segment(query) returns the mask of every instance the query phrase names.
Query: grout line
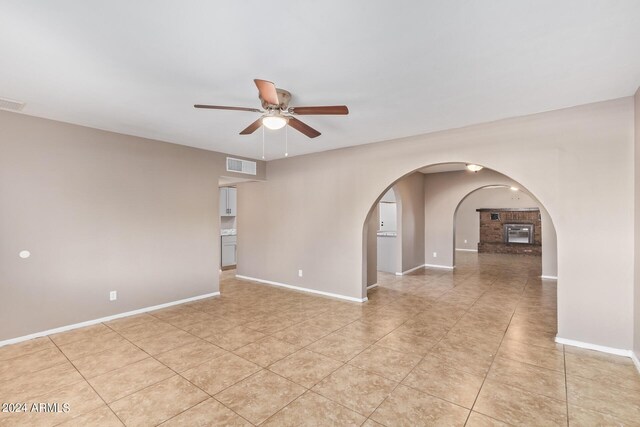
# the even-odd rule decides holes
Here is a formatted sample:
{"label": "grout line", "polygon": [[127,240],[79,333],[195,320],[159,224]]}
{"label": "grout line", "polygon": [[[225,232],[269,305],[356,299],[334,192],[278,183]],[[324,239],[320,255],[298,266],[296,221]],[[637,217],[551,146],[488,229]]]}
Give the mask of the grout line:
{"label": "grout line", "polygon": [[567,377],[566,356],[566,350],[564,344],[563,346],[563,357],[565,388],[565,395],[566,409],[566,413],[567,427],[569,426],[569,408],[568,387]]}
{"label": "grout line", "polygon": [[[123,425],[126,425],[122,419],[118,415],[109,405],[88,380],[78,369],[76,366],[68,357],[58,346],[53,340],[51,340],[53,343],[64,356],[83,379],[85,383],[89,385],[95,394],[102,400],[105,405]],[[86,415],[84,414],[79,414],[78,416]],[[72,419],[76,417],[72,417]],[[99,408],[94,408],[97,409]]]}
{"label": "grout line", "polygon": [[[178,376],[188,382],[193,386],[204,393],[211,398],[215,399],[213,395],[209,394],[206,390],[204,390],[176,371],[159,360],[149,353],[147,352],[136,344],[125,337],[121,335],[123,338],[136,347],[145,353],[149,355],[149,357],[155,360],[159,363],[161,364]],[[170,378],[172,377],[169,377],[143,388],[132,393],[126,396],[124,396],[116,400],[117,401],[146,389]],[[188,408],[184,411],[180,412],[181,413],[193,408],[204,401],[208,399],[208,398],[195,404]],[[218,402],[230,410],[235,413],[243,419],[247,420],[239,414],[234,411],[232,410],[234,409],[229,408],[221,402]],[[210,361],[222,356],[223,355],[216,357],[215,357],[204,362],[202,364],[210,362]],[[189,345],[191,343],[188,343],[170,350],[167,351],[170,351],[182,347],[185,345]],[[199,339],[201,338],[194,336],[196,335],[190,334]],[[190,332],[182,330],[185,332],[189,333]],[[196,365],[200,367],[201,364]],[[159,354],[157,355],[162,354],[164,353],[158,353]],[[130,366],[131,364],[127,365],[125,366]],[[164,422],[168,420],[166,420],[161,421]],[[175,416],[176,416],[180,414],[176,414]],[[118,333],[117,330],[116,333]]]}

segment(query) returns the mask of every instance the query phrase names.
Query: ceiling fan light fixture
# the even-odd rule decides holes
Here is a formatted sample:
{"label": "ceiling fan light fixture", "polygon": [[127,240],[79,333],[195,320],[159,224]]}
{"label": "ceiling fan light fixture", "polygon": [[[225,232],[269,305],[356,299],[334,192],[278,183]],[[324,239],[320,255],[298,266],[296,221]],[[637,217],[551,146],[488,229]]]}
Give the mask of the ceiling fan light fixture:
{"label": "ceiling fan light fixture", "polygon": [[277,130],[283,128],[287,124],[287,120],[285,117],[278,115],[269,115],[262,118],[262,124],[267,128],[271,130]]}
{"label": "ceiling fan light fixture", "polygon": [[469,171],[476,172],[477,172],[483,169],[483,166],[478,165],[474,164],[467,164],[466,167]]}

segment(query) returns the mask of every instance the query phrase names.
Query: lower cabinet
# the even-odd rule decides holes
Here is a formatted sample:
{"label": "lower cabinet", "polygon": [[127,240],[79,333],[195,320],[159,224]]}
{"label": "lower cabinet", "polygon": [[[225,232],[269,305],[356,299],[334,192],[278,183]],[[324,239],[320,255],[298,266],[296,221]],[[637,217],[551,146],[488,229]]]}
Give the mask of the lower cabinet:
{"label": "lower cabinet", "polygon": [[221,267],[235,266],[237,262],[237,236],[221,236]]}

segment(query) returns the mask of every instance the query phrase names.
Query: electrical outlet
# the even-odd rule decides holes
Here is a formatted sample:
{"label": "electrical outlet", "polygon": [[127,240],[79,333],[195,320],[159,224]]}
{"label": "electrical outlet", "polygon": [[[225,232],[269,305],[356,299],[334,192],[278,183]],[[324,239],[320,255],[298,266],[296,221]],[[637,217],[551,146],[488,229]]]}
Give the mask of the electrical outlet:
{"label": "electrical outlet", "polygon": [[109,296],[110,301],[114,301],[117,300],[117,291],[110,291]]}
{"label": "electrical outlet", "polygon": [[436,258],[437,258],[437,252],[433,252],[433,257]]}
{"label": "electrical outlet", "polygon": [[465,239],[464,242],[465,244],[469,242]]}
{"label": "electrical outlet", "polygon": [[298,271],[298,277],[303,277],[303,271],[304,270],[300,269]]}

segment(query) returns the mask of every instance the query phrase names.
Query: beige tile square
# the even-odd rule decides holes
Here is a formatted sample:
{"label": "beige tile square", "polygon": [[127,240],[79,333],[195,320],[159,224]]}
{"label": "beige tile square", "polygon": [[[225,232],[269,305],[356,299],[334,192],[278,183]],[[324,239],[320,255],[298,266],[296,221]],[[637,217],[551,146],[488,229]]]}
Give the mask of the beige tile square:
{"label": "beige tile square", "polygon": [[91,378],[108,372],[139,361],[149,357],[147,353],[144,352],[129,342],[124,341],[111,348],[101,352],[77,359],[73,362],[75,366],[85,378]]}
{"label": "beige tile square", "polygon": [[375,374],[347,365],[345,365],[320,382],[311,390],[341,404],[365,416],[370,415],[375,409],[391,392],[396,387],[397,383]]}
{"label": "beige tile square", "polygon": [[365,350],[348,363],[360,368],[377,374],[391,380],[399,382],[403,380],[409,373],[421,360],[421,356],[413,354],[399,352],[380,346],[375,345]]}
{"label": "beige tile square", "polygon": [[640,422],[637,420],[625,420],[609,415],[572,405],[569,405],[569,425],[580,426],[640,426]]}
{"label": "beige tile square", "polygon": [[404,379],[403,384],[448,401],[467,408],[471,408],[479,392],[485,377],[458,370],[439,359],[432,357],[427,357]]}
{"label": "beige tile square", "polygon": [[263,370],[216,395],[217,400],[254,424],[259,424],[281,409],[306,391],[304,388],[268,371]]}
{"label": "beige tile square", "polygon": [[500,357],[497,357],[494,362],[490,370],[487,378],[529,391],[562,401],[566,401],[565,375],[560,372]]}
{"label": "beige tile square", "polygon": [[57,365],[35,372],[25,374],[8,381],[0,382],[0,402],[19,402],[26,401],[30,398],[42,395],[75,383],[85,381],[74,367],[69,362]]}
{"label": "beige tile square", "polygon": [[311,388],[317,383],[343,365],[343,363],[314,352],[303,349],[271,365],[268,369],[294,382],[307,388]]}
{"label": "beige tile square", "polygon": [[10,380],[19,376],[34,372],[67,362],[67,359],[56,347],[47,348],[37,352],[27,354],[7,360],[3,360],[0,364],[0,382]]}
{"label": "beige tile square", "polygon": [[131,394],[137,391],[168,378],[175,374],[172,371],[151,357],[106,373],[93,378],[88,379],[89,382],[105,401],[109,403]]}
{"label": "beige tile square", "polygon": [[295,352],[299,347],[273,337],[269,336],[260,340],[235,350],[235,354],[255,363],[263,367],[266,367],[279,360]]}
{"label": "beige tile square", "polygon": [[375,344],[377,345],[391,349],[399,352],[417,354],[421,356],[426,355],[435,345],[437,341],[425,338],[424,338],[408,334],[395,330],[382,338]]}
{"label": "beige tile square", "polygon": [[82,340],[59,346],[60,350],[72,361],[83,357],[101,352],[109,349],[125,342],[125,341],[118,333],[110,332],[109,333],[101,334]]}
{"label": "beige tile square", "polygon": [[479,413],[472,411],[464,427],[509,427],[509,425],[500,421]]}
{"label": "beige tile square", "polygon": [[486,379],[473,410],[513,425],[548,426],[562,425],[567,426],[566,403],[504,384],[499,383]]}
{"label": "beige tile square", "polygon": [[149,322],[156,321],[158,320],[154,317],[148,314],[145,313],[136,315],[129,316],[113,320],[103,323],[107,326],[116,331],[121,331],[121,330],[135,326],[139,326],[143,324]]}
{"label": "beige tile square", "polygon": [[213,395],[242,380],[254,373],[260,370],[259,366],[233,354],[229,353],[204,363],[182,373],[181,375],[208,393]]}
{"label": "beige tile square", "polygon": [[227,318],[210,315],[210,319],[203,321],[183,326],[180,328],[200,338],[207,338],[218,333],[224,332],[239,326],[241,322]]}
{"label": "beige tile square", "polygon": [[630,358],[626,357],[610,355],[590,350],[566,347],[565,358],[567,375],[572,376],[576,376],[597,381],[615,387],[623,387],[635,390],[640,392],[640,374]]}
{"label": "beige tile square", "polygon": [[294,401],[278,412],[266,421],[262,426],[283,427],[292,427],[303,426],[312,427],[324,425],[343,426],[360,426],[365,421],[365,417],[315,393],[309,391]]}
{"label": "beige tile square", "polygon": [[5,346],[0,348],[0,361],[6,360],[22,356],[41,351],[46,349],[55,348],[55,346],[49,337],[41,337],[30,340]]}
{"label": "beige tile square", "polygon": [[208,395],[180,376],[176,375],[110,404],[111,408],[127,426],[143,426],[156,425],[178,414],[207,399]]}
{"label": "beige tile square", "polygon": [[156,319],[154,317],[154,320],[138,324],[119,330],[118,332],[127,339],[131,341],[138,341],[157,335],[178,330],[179,329],[170,324]]}
{"label": "beige tile square", "polygon": [[227,350],[232,351],[263,338],[266,336],[262,333],[240,326],[225,331],[215,332],[207,336],[206,339],[214,344]]}
{"label": "beige tile square", "polygon": [[201,340],[196,341],[160,354],[156,355],[155,358],[170,368],[177,372],[182,372],[197,366],[205,362],[216,358],[228,353],[227,351],[208,342]]}
{"label": "beige tile square", "polygon": [[196,312],[197,311],[190,307],[185,304],[180,304],[169,307],[153,311],[148,313],[150,315],[156,318],[161,320],[166,321],[170,319],[184,314]]}
{"label": "beige tile square", "polygon": [[299,324],[289,327],[274,334],[273,336],[279,339],[300,347],[308,345],[329,334],[329,332],[322,328],[313,325],[309,325],[302,323],[304,324]]}
{"label": "beige tile square", "polygon": [[120,427],[124,426],[110,408],[104,405],[98,409],[92,411],[80,416],[74,418],[59,425],[61,426],[68,427],[84,427],[88,426],[95,427]]}
{"label": "beige tile square", "polygon": [[248,328],[252,329],[265,334],[272,334],[279,331],[287,328],[295,324],[297,322],[282,316],[277,317],[271,317],[266,319],[250,322],[243,325]]}
{"label": "beige tile square", "polygon": [[499,356],[549,369],[555,370],[560,372],[564,372],[564,355],[563,346],[557,344],[555,348],[543,347],[539,347],[515,341],[504,341],[500,347],[498,352]]}
{"label": "beige tile square", "polygon": [[[75,417],[104,406],[102,399],[95,393],[88,383],[83,380],[36,397],[31,397],[27,403],[29,405],[41,403],[54,404],[60,405],[56,412],[37,412],[33,411],[16,413],[4,413],[0,414],[0,425],[4,425],[35,426],[39,427],[56,425]],[[68,412],[64,411],[63,404],[68,404]]]}
{"label": "beige tile square", "polygon": [[195,311],[190,311],[178,315],[165,320],[168,323],[178,328],[183,329],[189,325],[195,324],[200,322],[204,322],[214,320],[215,318],[214,316],[203,312]]}
{"label": "beige tile square", "polygon": [[308,346],[307,349],[330,357],[339,361],[346,362],[354,357],[367,348],[370,344],[336,333],[332,333]]}
{"label": "beige tile square", "polygon": [[575,376],[567,376],[567,392],[569,404],[616,417],[627,420],[640,420],[640,395],[637,391],[621,387],[614,387],[604,384],[599,381],[588,380]]}
{"label": "beige tile square", "polygon": [[233,427],[249,427],[253,425],[214,399],[210,398],[161,424],[162,427],[182,427],[187,426],[210,427],[224,426]]}
{"label": "beige tile square", "polygon": [[378,325],[360,321],[356,321],[336,331],[336,333],[344,336],[371,344],[383,337],[396,328],[386,325]]}
{"label": "beige tile square", "polygon": [[103,324],[97,324],[80,328],[60,333],[51,335],[49,337],[56,345],[60,346],[79,341],[90,339],[112,332],[112,330]]}
{"label": "beige tile square", "polygon": [[375,411],[371,416],[373,420],[386,425],[427,426],[437,425],[448,426],[464,426],[468,415],[470,411],[456,405],[400,385],[391,394]]}
{"label": "beige tile square", "polygon": [[136,345],[146,352],[152,355],[156,355],[195,341],[200,339],[195,336],[180,330],[176,330],[146,338],[139,341],[134,341],[135,346]]}

